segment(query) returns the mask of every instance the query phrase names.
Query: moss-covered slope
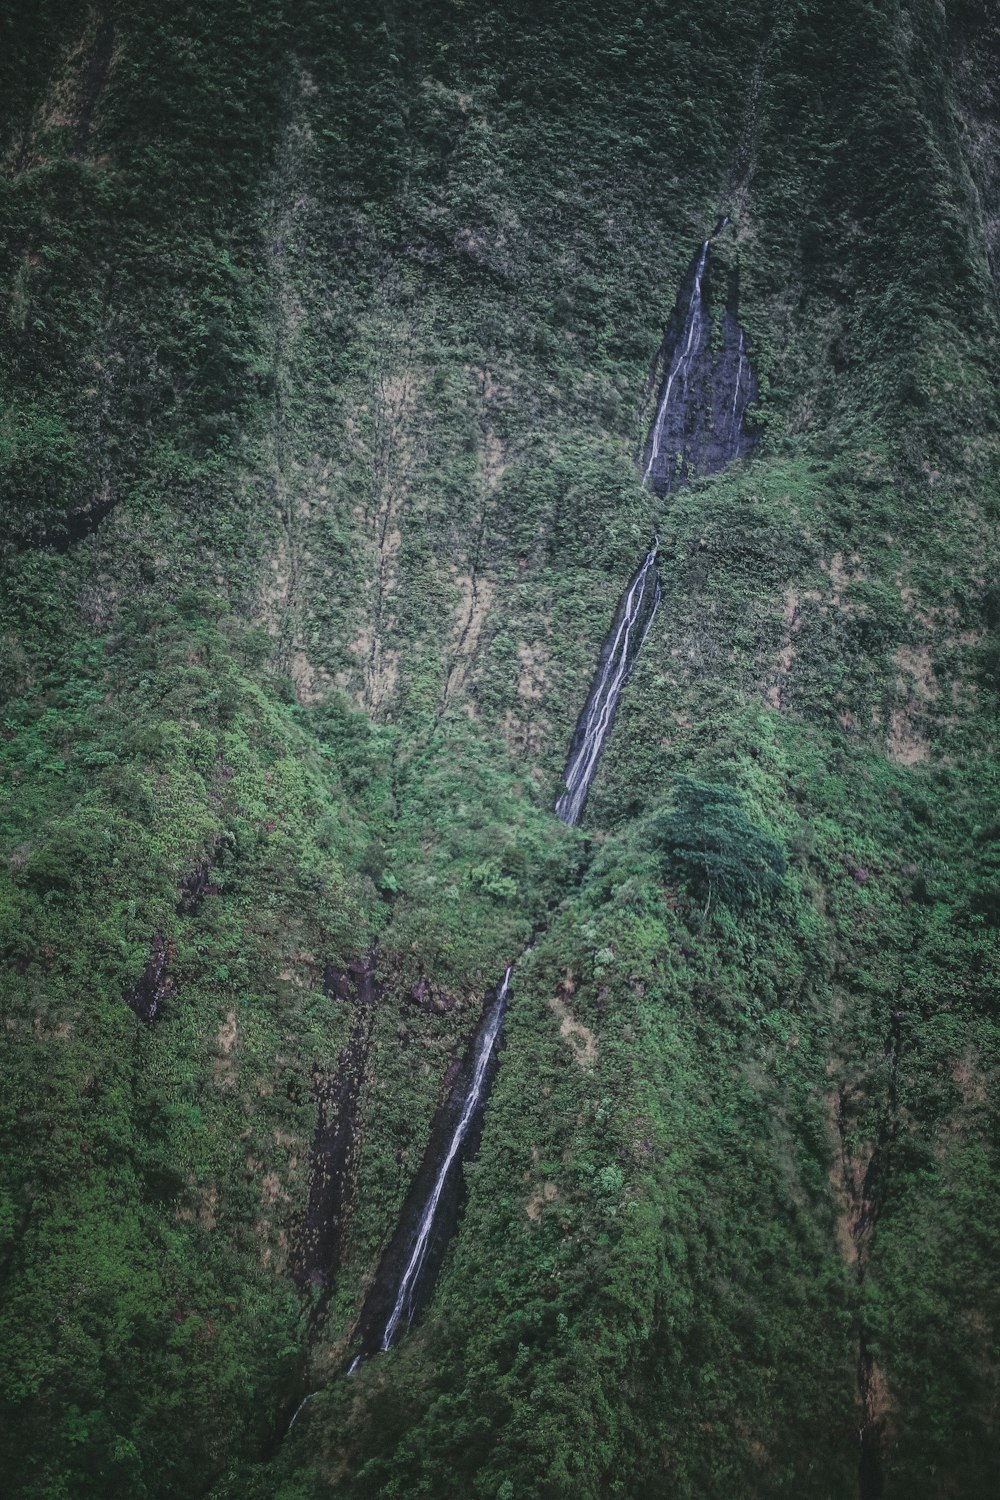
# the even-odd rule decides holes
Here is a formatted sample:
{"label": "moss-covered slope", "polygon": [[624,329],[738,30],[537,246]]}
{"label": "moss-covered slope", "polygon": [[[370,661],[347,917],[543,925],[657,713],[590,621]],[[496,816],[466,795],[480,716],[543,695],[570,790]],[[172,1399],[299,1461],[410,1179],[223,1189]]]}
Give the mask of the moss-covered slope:
{"label": "moss-covered slope", "polygon": [[[995,1484],[998,1282],[997,1152],[1000,604],[997,543],[997,24],[987,0],[679,0],[597,4],[60,3],[8,6],[3,29],[0,655],[4,1174],[0,1199],[2,1470],[24,1497],[367,1496],[987,1497]],[[487,992],[537,933],[512,985],[506,1042],[461,1225],[426,1317],[397,1350],[341,1377],[351,1331]],[[692,254],[725,213],[707,297],[718,317],[735,287],[760,392],[753,459],[658,500],[636,472],[655,404],[654,358]],[[551,816],[565,754],[617,598],[658,530],[663,597],[578,831]],[[350,1099],[349,1170],[331,1197],[315,1192],[329,1110]],[[332,1238],[303,1229],[319,1202],[338,1218]],[[277,1442],[302,1394],[316,1390],[286,1442]],[[336,1245],[338,1264],[312,1265],[315,1243]]]}

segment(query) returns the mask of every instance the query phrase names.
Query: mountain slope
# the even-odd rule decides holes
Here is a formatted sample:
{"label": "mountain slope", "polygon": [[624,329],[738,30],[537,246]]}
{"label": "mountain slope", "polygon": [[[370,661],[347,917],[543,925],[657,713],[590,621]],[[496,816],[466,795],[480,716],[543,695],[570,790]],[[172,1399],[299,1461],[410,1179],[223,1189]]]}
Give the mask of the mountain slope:
{"label": "mountain slope", "polygon": [[[1000,658],[997,552],[996,23],[984,2],[458,5],[69,5],[47,0],[5,18],[2,493],[4,1117],[4,1468],[22,1495],[983,1496],[991,1493],[997,1381],[996,1013],[1000,796],[995,765]],[[397,1349],[342,1377],[352,1330],[487,994],[535,937],[513,977],[504,1048],[462,1217],[429,1310]],[[655,410],[662,334],[698,247],[725,214],[706,295],[716,324],[734,291],[760,393],[750,460],[656,498],[637,469]],[[565,757],[618,597],[657,533],[663,595],[577,831],[551,816]],[[756,839],[777,846],[787,867],[777,893],[755,878]],[[731,874],[724,894],[701,876],[715,854]]]}

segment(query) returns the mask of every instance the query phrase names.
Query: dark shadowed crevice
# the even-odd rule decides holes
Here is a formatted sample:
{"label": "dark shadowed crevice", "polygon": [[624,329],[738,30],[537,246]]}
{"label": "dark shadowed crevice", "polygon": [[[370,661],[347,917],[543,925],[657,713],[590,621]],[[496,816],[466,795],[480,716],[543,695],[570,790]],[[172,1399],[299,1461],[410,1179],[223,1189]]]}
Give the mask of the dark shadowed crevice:
{"label": "dark shadowed crevice", "polygon": [[79,156],[83,155],[93,129],[99,98],[107,83],[111,68],[114,48],[114,27],[110,14],[106,11],[102,11],[94,39],[84,61],[81,79],[81,89],[76,118],[77,142],[73,155]]}
{"label": "dark shadowed crevice", "polygon": [[860,1500],[880,1500],[884,1489],[883,1463],[887,1434],[885,1381],[870,1342],[863,1295],[869,1269],[874,1235],[889,1194],[891,1155],[897,1129],[897,1075],[902,1046],[901,1031],[903,1012],[895,1008],[890,1014],[889,1032],[884,1051],[888,1080],[883,1117],[876,1142],[858,1189],[851,1165],[850,1131],[844,1099],[842,1095],[838,1117],[845,1185],[851,1205],[851,1236],[856,1250],[856,1273],[859,1292],[857,1382],[861,1416],[858,1438],[859,1449],[858,1474]]}
{"label": "dark shadowed crevice", "polygon": [[155,1019],[164,1000],[171,998],[176,994],[176,986],[168,973],[170,951],[163,935],[157,934],[153,939],[148,960],[142,975],[125,996],[126,1004],[139,1019],[150,1024]]}
{"label": "dark shadowed crevice", "polygon": [[104,494],[86,506],[70,512],[59,522],[28,537],[24,545],[63,554],[95,532],[101,523],[117,505],[117,496]]}
{"label": "dark shadowed crevice", "polygon": [[294,1246],[292,1276],[301,1290],[315,1289],[318,1293],[310,1314],[313,1328],[324,1318],[334,1279],[342,1257],[345,1230],[351,1206],[353,1172],[358,1146],[358,1107],[379,994],[375,976],[375,952],[371,952],[360,962],[343,970],[328,966],[323,980],[326,992],[354,1005],[349,1036],[332,1069],[314,1068],[312,1088],[318,1117],[309,1157],[309,1193],[304,1211],[293,1231]]}
{"label": "dark shadowed crevice", "polygon": [[425,1154],[404,1202],[396,1231],[385,1251],[352,1338],[352,1364],[390,1346],[422,1312],[432,1297],[440,1268],[459,1223],[467,1199],[463,1166],[475,1157],[480,1142],[486,1109],[499,1065],[499,1043],[510,975],[509,968],[503,984],[487,1000],[481,1021],[472,1038],[445,1099],[434,1117]]}

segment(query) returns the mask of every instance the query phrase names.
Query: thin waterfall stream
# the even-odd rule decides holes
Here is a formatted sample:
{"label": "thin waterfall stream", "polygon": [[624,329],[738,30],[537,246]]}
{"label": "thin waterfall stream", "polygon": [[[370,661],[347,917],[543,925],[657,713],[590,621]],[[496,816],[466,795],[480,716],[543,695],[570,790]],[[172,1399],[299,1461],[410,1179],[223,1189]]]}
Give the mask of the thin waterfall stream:
{"label": "thin waterfall stream", "polygon": [[413,1248],[400,1280],[398,1294],[381,1338],[381,1350],[386,1352],[391,1346],[403,1316],[410,1322],[415,1308],[414,1293],[425,1259],[438,1208],[448,1175],[457,1157],[483,1095],[485,1081],[502,1020],[512,969],[509,965],[477,1042],[473,1077],[458,1121],[453,1131],[419,1224]]}
{"label": "thin waterfall stream", "polygon": [[604,647],[595,681],[573,736],[564,777],[566,790],[555,803],[555,815],[571,827],[579,821],[608,734],[613,724],[620,696],[651,627],[661,598],[661,588],[656,562],[658,541],[654,541],[641,567],[632,579],[620,604]]}
{"label": "thin waterfall stream", "polygon": [[649,445],[649,457],[643,475],[643,482],[649,484],[660,454],[667,418],[673,411],[671,400],[677,379],[681,381],[680,393],[682,402],[687,392],[688,380],[696,356],[701,350],[706,321],[703,316],[703,284],[710,242],[707,238],[703,243],[697,265],[689,304],[684,337],[675,360],[668,370]]}
{"label": "thin waterfall stream", "polygon": [[[745,427],[746,409],[757,396],[757,385],[747,353],[745,334],[737,319],[735,278],[731,278],[721,328],[721,347],[712,349],[713,324],[706,292],[711,274],[711,241],[730,223],[727,215],[697,251],[666,328],[661,353],[663,372],[656,412],[641,459],[643,484],[660,497],[698,473],[712,473],[751,451],[757,439]],[[356,1326],[350,1374],[372,1353],[388,1351],[430,1299],[447,1244],[461,1209],[463,1165],[476,1149],[498,1062],[497,1055],[514,968],[512,964],[485,1009],[458,1079],[432,1126],[429,1145]],[[579,823],[625,687],[652,626],[663,594],[657,564],[659,541],[655,539],[619,601],[601,651],[593,683],[571,739],[564,775],[565,789],[555,803],[554,814],[569,827]],[[296,1407],[293,1423],[311,1398],[310,1394]]]}

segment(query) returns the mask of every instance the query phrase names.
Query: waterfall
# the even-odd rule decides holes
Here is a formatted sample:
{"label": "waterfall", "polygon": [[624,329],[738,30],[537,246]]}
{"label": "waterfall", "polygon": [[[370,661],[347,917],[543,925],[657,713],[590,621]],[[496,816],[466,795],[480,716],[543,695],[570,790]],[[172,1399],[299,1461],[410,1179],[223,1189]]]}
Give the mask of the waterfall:
{"label": "waterfall", "polygon": [[679,342],[679,352],[668,374],[653,430],[650,455],[643,477],[643,482],[648,483],[659,454],[666,420],[670,407],[674,384],[680,375],[682,382],[681,390],[683,394],[694,356],[699,351],[704,320],[703,313],[702,285],[708,256],[709,239],[702,244],[700,257],[698,262],[685,325],[686,334]]}
{"label": "waterfall", "polygon": [[429,1244],[437,1212],[449,1173],[465,1138],[483,1094],[488,1068],[503,1017],[512,968],[508,967],[478,1042],[473,1075],[461,1112],[438,1170],[433,1187],[424,1207],[411,1253],[401,1277],[394,1305],[381,1338],[380,1347],[383,1352],[391,1347],[404,1314],[408,1326],[414,1311],[414,1294]]}
{"label": "waterfall", "polygon": [[[713,276],[712,241],[727,225],[724,217],[712,236],[696,251],[665,332],[661,355],[663,376],[656,410],[642,458],[643,483],[658,495],[665,495],[693,476],[723,471],[732,460],[747,455],[756,445],[757,435],[744,429],[746,409],[757,396],[757,385],[747,353],[746,336],[738,320],[738,272],[732,267],[728,274],[728,290],[717,345],[712,336],[713,319],[708,303],[708,280]],[[713,306],[720,299],[713,291]]]}
{"label": "waterfall", "polygon": [[737,366],[730,417],[731,441],[735,444],[739,444],[743,413],[737,414],[737,408],[741,391],[744,360],[744,349],[745,337],[741,327],[738,334]]}
{"label": "waterfall", "polygon": [[[555,814],[563,822],[572,826],[577,823],[582,812],[607,735],[613,723],[619,697],[649,631],[660,600],[660,585],[656,562],[658,542],[654,542],[641,567],[631,582],[617,613],[597,677],[575,731],[565,775],[566,790],[555,804]],[[635,639],[637,628],[641,629],[639,640]]]}
{"label": "waterfall", "polygon": [[285,1430],[285,1435],[291,1432],[295,1425],[301,1413],[308,1403],[312,1401],[319,1392],[314,1391],[309,1393],[300,1401],[293,1414]]}
{"label": "waterfall", "polygon": [[[404,1227],[410,1219],[407,1206],[395,1237],[386,1250],[355,1331],[355,1355],[346,1372],[352,1375],[369,1353],[389,1351],[401,1330],[409,1326],[435,1272],[435,1225],[459,1202],[462,1147],[484,1112],[491,1083],[490,1068],[505,1012],[512,967],[508,967],[476,1037],[470,1080],[436,1168],[436,1126],[424,1162],[411,1188],[412,1201],[419,1212],[415,1232]],[[685,473],[718,469],[753,446],[741,429],[746,405],[756,396],[756,384],[745,351],[745,338],[732,310],[727,311],[722,357],[709,353],[710,323],[704,309],[704,286],[710,242],[705,240],[697,260],[687,310],[666,362],[666,377],[652,433],[643,483],[655,488],[664,478],[653,474],[668,432],[681,440]],[[555,815],[569,826],[578,824],[624,687],[650,630],[661,599],[656,538],[620,600],[602,650],[595,680],[574,731],[564,776],[565,790],[555,803]],[[697,447],[706,419],[711,446]],[[703,414],[705,393],[712,395],[708,419]],[[457,1085],[445,1110],[445,1119],[454,1106]],[[693,447],[686,442],[689,428],[696,434]],[[675,470],[670,467],[665,487],[669,488]],[[730,401],[730,381],[735,366],[735,383]],[[714,232],[719,233],[729,221],[727,215]]]}
{"label": "waterfall", "polygon": [[[462,1100],[461,1109],[437,1167],[397,1282],[393,1305],[375,1341],[365,1329],[377,1306],[378,1288],[393,1262],[391,1247],[376,1278],[372,1311],[361,1318],[362,1347],[346,1371],[352,1375],[369,1351],[389,1351],[402,1328],[409,1327],[416,1310],[421,1281],[439,1213],[463,1145],[478,1114],[485,1108],[490,1067],[505,1012],[513,966],[507,969],[477,1037],[471,1078]],[[566,792],[556,801],[555,812],[562,822],[572,825],[578,821],[607,735],[613,722],[619,696],[647,635],[660,600],[660,585],[656,565],[658,541],[653,543],[618,607],[595,683],[577,727],[566,772]]]}
{"label": "waterfall", "polygon": [[[704,301],[711,240],[731,222],[725,214],[710,237],[703,242],[684,285],[691,285],[685,308],[683,288],[665,334],[663,354],[665,377],[650,437],[642,482],[658,493],[668,492],[678,478],[717,471],[752,449],[755,439],[742,430],[746,408],[756,395],[756,384],[746,352],[746,337],[736,315],[737,280],[732,274],[722,330],[722,348],[714,353],[710,346],[711,320]],[[578,823],[623,690],[653,621],[660,599],[655,543],[622,599],[605,642],[594,684],[575,730],[565,772],[566,790],[556,803],[556,815],[570,826]]]}

